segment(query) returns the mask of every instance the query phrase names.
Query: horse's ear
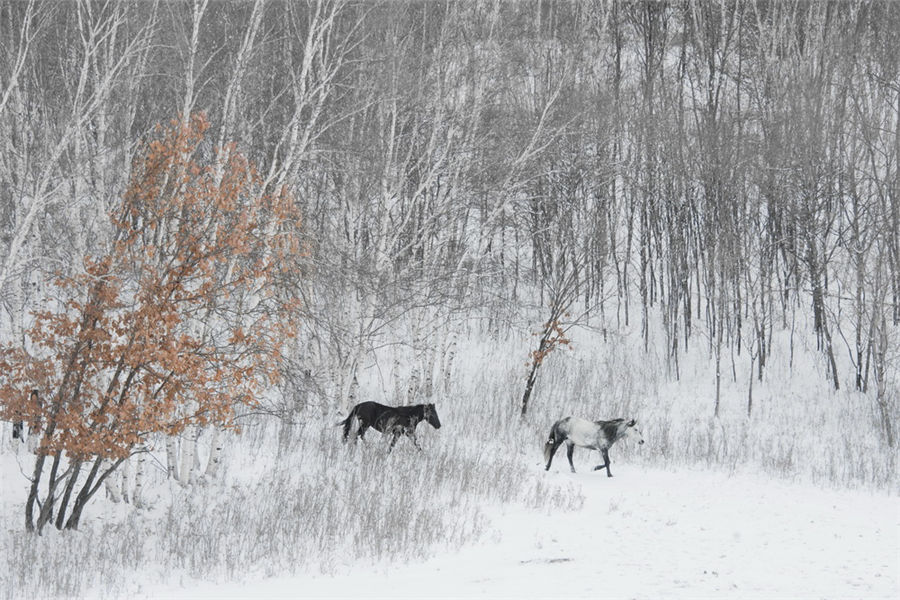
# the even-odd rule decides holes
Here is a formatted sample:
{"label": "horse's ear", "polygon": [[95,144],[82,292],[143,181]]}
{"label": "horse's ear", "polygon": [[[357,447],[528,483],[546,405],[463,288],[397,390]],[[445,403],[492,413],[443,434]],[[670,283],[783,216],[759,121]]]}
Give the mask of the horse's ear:
{"label": "horse's ear", "polygon": [[627,424],[627,426],[632,427],[634,427],[636,423],[635,419],[631,419]]}

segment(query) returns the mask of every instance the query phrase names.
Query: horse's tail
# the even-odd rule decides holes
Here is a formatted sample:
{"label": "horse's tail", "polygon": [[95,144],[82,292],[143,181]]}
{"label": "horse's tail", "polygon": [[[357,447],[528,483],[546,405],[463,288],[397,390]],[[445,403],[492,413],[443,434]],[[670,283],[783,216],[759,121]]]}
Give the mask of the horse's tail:
{"label": "horse's tail", "polygon": [[353,407],[353,408],[345,419],[335,424],[335,426],[343,426],[343,431],[342,433],[344,441],[348,438],[354,417],[356,417],[356,413],[357,407]]}
{"label": "horse's tail", "polygon": [[559,446],[568,436],[559,428],[563,420],[555,422],[551,428],[547,441],[544,443],[544,455],[545,461],[549,463],[555,448]]}

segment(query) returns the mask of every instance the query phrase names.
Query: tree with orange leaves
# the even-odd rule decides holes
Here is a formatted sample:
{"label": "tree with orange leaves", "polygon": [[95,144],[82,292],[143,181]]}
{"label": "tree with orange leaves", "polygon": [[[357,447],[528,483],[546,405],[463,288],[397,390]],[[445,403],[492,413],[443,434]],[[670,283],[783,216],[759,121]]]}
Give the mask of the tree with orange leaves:
{"label": "tree with orange leaves", "polygon": [[298,273],[304,250],[299,234],[299,217],[293,200],[284,190],[264,191],[254,166],[231,146],[202,165],[198,158],[208,123],[202,114],[174,121],[138,152],[126,193],[110,215],[111,235],[97,256],[85,257],[80,273],[54,277],[62,299],[36,312],[25,343],[0,347],[0,418],[23,420],[41,435],[25,509],[26,529],[39,531],[55,518],[57,528],[77,528],[84,507],[103,482],[127,458],[153,434],[175,435],[191,425],[234,427],[235,405],[254,403],[259,391],[277,377],[282,348],[295,333],[296,302],[284,293],[281,284]]}

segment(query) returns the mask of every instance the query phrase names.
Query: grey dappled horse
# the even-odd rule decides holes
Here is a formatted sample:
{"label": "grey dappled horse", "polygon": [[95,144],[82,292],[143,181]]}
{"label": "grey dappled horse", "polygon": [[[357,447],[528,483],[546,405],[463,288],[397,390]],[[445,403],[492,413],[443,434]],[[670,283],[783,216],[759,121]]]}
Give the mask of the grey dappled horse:
{"label": "grey dappled horse", "polygon": [[567,456],[572,472],[575,472],[573,461],[574,446],[578,446],[600,451],[604,460],[604,464],[595,466],[593,470],[606,468],[608,477],[611,477],[608,449],[617,441],[626,436],[635,438],[639,444],[643,444],[644,440],[641,433],[635,426],[635,420],[626,421],[622,418],[605,421],[591,421],[576,417],[567,417],[558,421],[552,426],[549,437],[544,446],[544,455],[546,462],[545,470],[549,470],[553,456],[558,448],[564,441],[567,445]]}

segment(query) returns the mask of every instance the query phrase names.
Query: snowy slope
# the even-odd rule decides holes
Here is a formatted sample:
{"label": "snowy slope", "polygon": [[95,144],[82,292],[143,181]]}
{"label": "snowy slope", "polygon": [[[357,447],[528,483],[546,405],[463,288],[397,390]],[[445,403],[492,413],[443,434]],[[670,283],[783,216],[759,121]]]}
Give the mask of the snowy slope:
{"label": "snowy slope", "polygon": [[199,584],[145,588],[147,598],[246,598],[349,597],[383,598],[460,597],[765,598],[900,598],[900,499],[889,495],[829,490],[746,475],[731,476],[703,471],[664,472],[630,464],[619,464],[612,479],[589,471],[575,458],[583,473],[569,474],[566,466],[554,467],[545,477],[576,481],[587,498],[583,510],[574,512],[535,512],[522,509],[494,509],[490,541],[417,564],[357,565],[332,576],[315,575],[266,579],[226,585]]}

